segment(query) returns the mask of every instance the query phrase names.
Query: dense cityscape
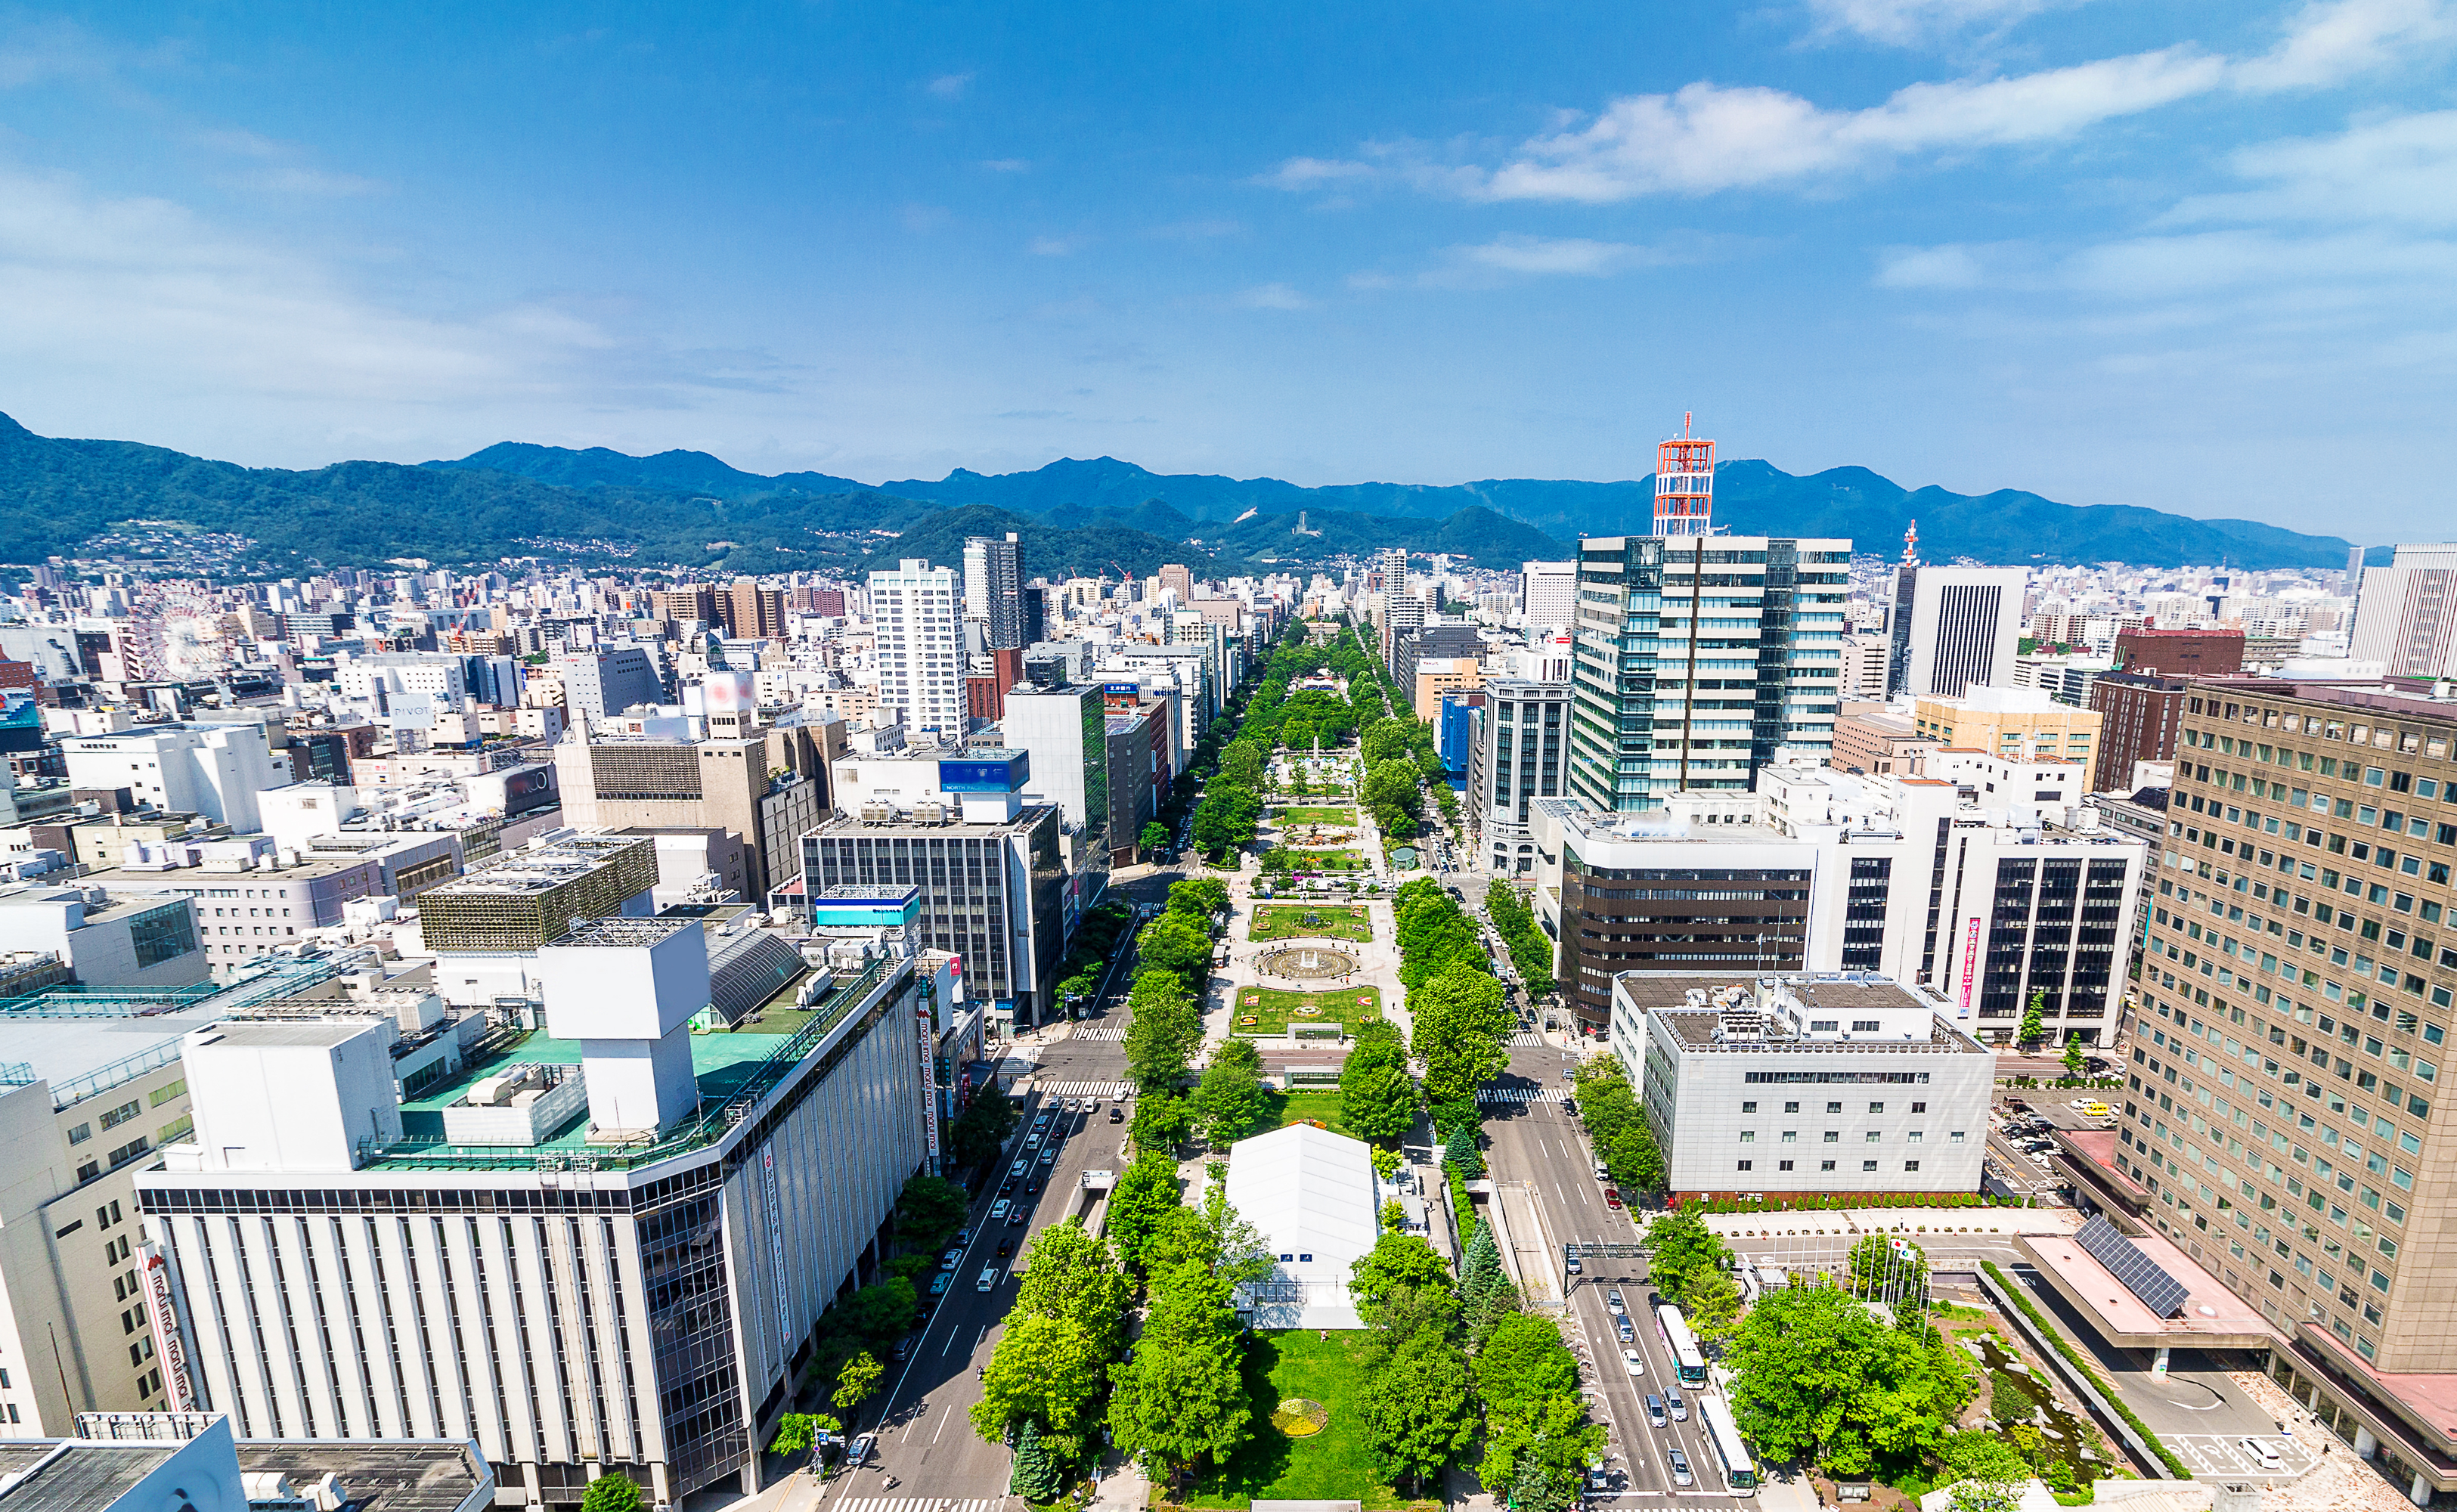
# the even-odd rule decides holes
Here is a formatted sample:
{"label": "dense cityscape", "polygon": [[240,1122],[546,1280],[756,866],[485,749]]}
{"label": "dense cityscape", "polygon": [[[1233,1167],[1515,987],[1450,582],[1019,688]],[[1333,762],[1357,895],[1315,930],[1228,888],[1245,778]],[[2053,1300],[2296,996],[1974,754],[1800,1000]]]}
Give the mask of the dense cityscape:
{"label": "dense cityscape", "polygon": [[[2280,1432],[2298,1412],[2347,1440],[2378,1493],[2428,1502],[2451,1466],[2433,1444],[2433,1104],[2457,962],[2437,941],[2449,878],[2448,548],[2342,570],[1996,567],[1717,528],[1712,466],[1682,440],[1662,448],[1657,528],[1505,571],[1394,549],[1299,574],[1050,577],[1012,532],[851,577],[410,563],[279,579],[187,576],[157,549],[28,564],[0,609],[10,787],[0,902],[10,1228],[0,1372],[0,1431],[31,1447],[197,1443],[324,1506],[406,1472],[450,1505],[1050,1505],[1076,1498],[1498,1498],[1538,1509],[1630,1495],[1751,1495],[1764,1465],[2057,1489],[2310,1476],[2323,1442]],[[2047,1429],[1971,1413],[2024,1351]],[[2218,1403],[2199,1423],[2162,1404],[2188,1379]],[[1817,1354],[1857,1362],[1823,1386],[1799,1372]],[[2007,1322],[1967,1351],[1953,1319]]]}

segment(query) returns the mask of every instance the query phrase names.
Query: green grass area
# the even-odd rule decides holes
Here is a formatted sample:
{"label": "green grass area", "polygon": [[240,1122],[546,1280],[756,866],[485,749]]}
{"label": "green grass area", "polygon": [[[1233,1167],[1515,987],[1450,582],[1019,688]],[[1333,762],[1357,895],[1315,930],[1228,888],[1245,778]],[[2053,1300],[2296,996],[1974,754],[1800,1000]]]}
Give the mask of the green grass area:
{"label": "green grass area", "polygon": [[1301,1122],[1318,1122],[1332,1131],[1344,1134],[1352,1133],[1344,1125],[1342,1094],[1336,1090],[1304,1090],[1270,1093],[1270,1099],[1276,1118],[1276,1127],[1285,1127]]}
{"label": "green grass area", "polygon": [[1351,851],[1317,851],[1290,850],[1291,870],[1301,872],[1362,872],[1370,870],[1370,865],[1361,855]]}
{"label": "green grass area", "polygon": [[1262,942],[1289,939],[1338,938],[1366,943],[1373,939],[1372,924],[1364,905],[1344,903],[1256,904],[1248,939]]}
{"label": "green grass area", "polygon": [[1240,987],[1235,991],[1233,1034],[1271,1036],[1286,1033],[1289,1024],[1338,1023],[1352,1027],[1364,1020],[1380,1018],[1380,990],[1376,986],[1361,984],[1311,992],[1250,986]]}
{"label": "green grass area", "polygon": [[[1327,1339],[1311,1331],[1296,1330],[1260,1334],[1247,1343],[1245,1369],[1254,1420],[1251,1439],[1226,1463],[1193,1484],[1184,1504],[1204,1508],[1247,1509],[1257,1500],[1359,1501],[1371,1512],[1403,1508],[1408,1502],[1391,1486],[1381,1482],[1365,1434],[1360,1404],[1366,1374],[1352,1357],[1363,1337],[1355,1331],[1333,1331]],[[1317,1434],[1293,1440],[1271,1425],[1271,1415],[1282,1400],[1307,1398],[1329,1408],[1329,1419]]]}
{"label": "green grass area", "polygon": [[1349,807],[1289,805],[1281,809],[1277,818],[1283,827],[1301,825],[1320,825],[1343,827],[1353,827],[1357,823],[1355,811]]}

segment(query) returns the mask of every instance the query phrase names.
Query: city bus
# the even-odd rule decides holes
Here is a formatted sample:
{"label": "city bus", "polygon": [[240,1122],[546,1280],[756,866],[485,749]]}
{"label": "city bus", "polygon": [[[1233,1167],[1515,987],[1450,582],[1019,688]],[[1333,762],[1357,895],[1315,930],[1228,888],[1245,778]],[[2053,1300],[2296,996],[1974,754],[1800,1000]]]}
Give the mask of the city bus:
{"label": "city bus", "polygon": [[1706,1381],[1705,1366],[1696,1341],[1679,1309],[1670,1303],[1662,1303],[1656,1310],[1661,1334],[1674,1363],[1678,1383],[1684,1387],[1703,1388]]}
{"label": "city bus", "polygon": [[1752,1495],[1757,1484],[1753,1460],[1739,1433],[1729,1407],[1721,1397],[1701,1395],[1697,1399],[1701,1424],[1707,1443],[1723,1474],[1728,1491],[1735,1496]]}

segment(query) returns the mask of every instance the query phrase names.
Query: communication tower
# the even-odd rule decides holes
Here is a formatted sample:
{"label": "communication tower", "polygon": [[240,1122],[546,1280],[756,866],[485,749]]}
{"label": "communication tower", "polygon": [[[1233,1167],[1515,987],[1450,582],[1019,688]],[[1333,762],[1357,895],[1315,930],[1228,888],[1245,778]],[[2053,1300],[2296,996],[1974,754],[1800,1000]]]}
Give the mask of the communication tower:
{"label": "communication tower", "polygon": [[1692,417],[1685,412],[1683,436],[1660,442],[1654,484],[1654,534],[1660,537],[1703,536],[1711,533],[1715,442],[1692,436]]}

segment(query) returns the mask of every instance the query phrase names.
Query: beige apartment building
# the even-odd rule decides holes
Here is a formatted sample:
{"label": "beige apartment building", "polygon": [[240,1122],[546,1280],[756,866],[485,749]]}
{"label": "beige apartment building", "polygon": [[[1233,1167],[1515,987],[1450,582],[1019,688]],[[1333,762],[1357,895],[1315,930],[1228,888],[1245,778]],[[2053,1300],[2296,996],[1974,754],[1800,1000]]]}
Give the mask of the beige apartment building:
{"label": "beige apartment building", "polygon": [[2196,681],[2186,694],[2162,863],[2158,873],[2115,1160],[2149,1194],[2146,1219],[2262,1313],[2285,1342],[2271,1354],[2271,1374],[2418,1502],[2457,1489],[2457,1120],[2438,1084],[2457,1013],[2457,931],[2448,916],[2457,849],[2457,704],[2278,680]]}
{"label": "beige apartment building", "polygon": [[2038,689],[1972,686],[1961,697],[1921,696],[1914,701],[1912,725],[1915,735],[1938,741],[1941,746],[1974,750],[2017,760],[2069,760],[2090,765],[2095,761],[2103,717],[2093,710],[2061,704]]}

